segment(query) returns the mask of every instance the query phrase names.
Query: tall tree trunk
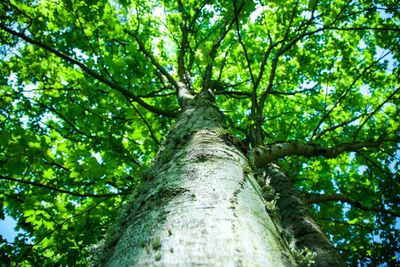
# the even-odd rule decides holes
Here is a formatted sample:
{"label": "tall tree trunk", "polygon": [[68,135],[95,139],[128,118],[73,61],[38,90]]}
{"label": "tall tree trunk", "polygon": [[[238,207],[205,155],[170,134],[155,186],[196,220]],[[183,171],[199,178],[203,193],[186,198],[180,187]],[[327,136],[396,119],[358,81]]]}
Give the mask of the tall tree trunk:
{"label": "tall tree trunk", "polygon": [[224,122],[223,117],[209,94],[204,91],[189,104],[171,130],[152,167],[145,175],[142,185],[125,207],[118,220],[99,249],[96,265],[105,266],[290,266],[298,265],[295,260],[286,240],[281,238],[281,232],[266,211],[266,202],[246,157],[235,145],[235,139],[229,132]]}
{"label": "tall tree trunk", "polygon": [[233,144],[222,117],[208,93],[202,93],[187,107],[169,134],[164,145],[161,149],[153,166],[147,173],[142,187],[126,206],[117,223],[109,233],[99,257],[100,266],[191,266],[195,265],[210,266],[289,266],[294,265],[289,252],[281,240],[276,228],[265,209],[265,204],[259,187],[254,178],[246,157]]}

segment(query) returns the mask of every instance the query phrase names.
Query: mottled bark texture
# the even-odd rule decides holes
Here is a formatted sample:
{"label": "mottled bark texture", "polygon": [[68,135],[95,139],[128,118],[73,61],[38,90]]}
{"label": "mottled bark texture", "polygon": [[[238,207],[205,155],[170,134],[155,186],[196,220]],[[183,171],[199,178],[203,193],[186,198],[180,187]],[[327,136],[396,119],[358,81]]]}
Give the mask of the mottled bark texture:
{"label": "mottled bark texture", "polygon": [[280,219],[279,223],[287,233],[288,238],[293,240],[288,241],[293,249],[301,253],[311,252],[314,254],[313,259],[314,263],[310,266],[326,267],[337,266],[344,266],[339,256],[326,236],[318,225],[310,215],[309,210],[300,194],[295,188],[292,180],[283,173],[278,166],[274,164],[270,164],[266,171],[267,184],[271,186],[273,191],[276,195],[277,211]]}
{"label": "mottled bark texture", "polygon": [[281,239],[279,232],[266,211],[266,205],[260,189],[253,176],[253,172],[248,163],[247,159],[235,145],[234,138],[227,130],[221,113],[216,107],[212,98],[208,93],[204,92],[189,103],[171,130],[152,167],[145,175],[143,184],[126,206],[120,217],[99,249],[96,265],[105,266],[290,266],[296,265],[285,242]]}

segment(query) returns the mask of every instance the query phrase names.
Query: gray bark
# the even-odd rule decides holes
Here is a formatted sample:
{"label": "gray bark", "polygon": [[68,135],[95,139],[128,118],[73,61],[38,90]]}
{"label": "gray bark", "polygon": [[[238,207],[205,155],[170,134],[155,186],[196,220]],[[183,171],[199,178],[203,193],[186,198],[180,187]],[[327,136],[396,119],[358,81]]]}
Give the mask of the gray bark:
{"label": "gray bark", "polygon": [[354,142],[352,143],[342,144],[332,148],[325,147],[320,145],[303,143],[301,142],[281,142],[273,144],[267,145],[259,146],[252,150],[250,154],[250,158],[252,158],[255,167],[259,168],[267,166],[270,163],[281,158],[288,156],[295,155],[299,155],[309,157],[322,156],[326,158],[332,158],[336,157],[344,152],[355,151],[369,147],[377,147],[385,141],[393,141],[395,140],[382,138],[378,141]]}
{"label": "gray bark", "polygon": [[246,158],[240,150],[232,142],[233,138],[227,130],[220,112],[215,106],[209,93],[202,93],[187,106],[167,137],[164,145],[161,149],[152,168],[146,173],[143,184],[126,206],[120,217],[99,249],[96,265],[103,266],[284,266],[295,266],[291,254],[265,209],[266,204]]}
{"label": "gray bark", "polygon": [[[266,184],[271,186],[276,198],[277,212],[279,216],[279,220],[278,224],[282,227],[290,240],[289,241],[292,250],[303,255],[307,253],[312,254],[313,263],[311,266],[325,267],[338,266],[344,266],[340,258],[334,249],[331,243],[319,226],[311,216],[308,208],[299,192],[295,189],[293,181],[282,172],[276,164],[270,164],[266,171]],[[294,255],[297,257],[302,255]]]}

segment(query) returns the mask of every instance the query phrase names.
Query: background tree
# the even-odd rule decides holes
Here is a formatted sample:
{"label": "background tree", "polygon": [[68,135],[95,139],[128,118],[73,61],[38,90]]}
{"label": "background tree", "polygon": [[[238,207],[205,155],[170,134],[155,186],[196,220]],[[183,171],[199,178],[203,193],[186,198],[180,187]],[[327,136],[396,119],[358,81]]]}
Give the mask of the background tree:
{"label": "background tree", "polygon": [[[293,195],[292,183],[310,207],[313,215],[348,265],[395,265],[399,260],[399,121],[399,82],[398,77],[399,9],[396,1],[206,1],[55,1],[3,0],[0,5],[1,76],[0,197],[2,216],[10,216],[17,221],[18,237],[13,241],[2,240],[0,257],[3,263],[27,266],[40,264],[85,265],[90,253],[89,246],[98,242],[115,219],[118,209],[128,196],[146,184],[147,170],[176,118],[199,92],[211,90],[230,130],[232,142],[249,156],[254,168],[267,168],[286,181],[287,188],[268,179],[259,179],[261,187],[269,186],[280,193],[280,198],[264,196],[269,203],[277,203],[281,224],[291,226],[291,221],[282,203]],[[274,216],[274,206],[268,211]]]}

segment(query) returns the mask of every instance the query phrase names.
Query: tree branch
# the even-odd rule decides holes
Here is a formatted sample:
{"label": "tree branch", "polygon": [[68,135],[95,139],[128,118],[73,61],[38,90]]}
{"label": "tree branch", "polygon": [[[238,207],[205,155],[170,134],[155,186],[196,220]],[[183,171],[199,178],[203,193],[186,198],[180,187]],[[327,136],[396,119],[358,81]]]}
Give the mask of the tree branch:
{"label": "tree branch", "polygon": [[[370,231],[374,231],[375,229],[365,224],[357,223],[351,223],[339,220],[335,220],[331,218],[319,217],[319,216],[317,217],[318,221],[327,221],[332,222],[336,224],[340,224],[352,227],[357,227],[365,229]],[[341,250],[340,248],[337,249]],[[352,252],[354,252],[353,250]]]}
{"label": "tree branch", "polygon": [[292,96],[293,95],[300,94],[308,92],[316,92],[315,88],[310,88],[308,89],[298,90],[290,92],[276,91],[272,91],[268,94],[273,95],[288,95]]}
{"label": "tree branch", "polygon": [[338,27],[329,27],[326,29],[331,30],[348,31],[356,31],[365,30],[382,31],[391,31],[400,32],[400,28],[382,27],[366,27],[361,26],[359,27],[342,27],[344,28]]}
{"label": "tree branch", "polygon": [[155,135],[154,131],[153,130],[147,121],[135,106],[132,102],[131,105],[136,112],[145,124],[149,131],[151,136],[156,143],[156,144],[160,146],[161,144]]}
{"label": "tree branch", "polygon": [[[186,51],[188,44],[188,38],[189,30],[186,25],[186,23],[181,23],[180,27],[182,34],[182,38],[180,43],[180,47],[178,55],[178,73],[179,79],[185,83],[187,87],[190,87],[190,84],[186,77],[185,56]],[[183,6],[182,1],[178,0],[180,12],[183,14]]]}
{"label": "tree branch", "polygon": [[378,147],[384,142],[397,142],[400,140],[394,139],[380,139],[382,140],[375,141],[371,140],[371,141],[347,143],[339,145],[335,147],[329,148],[316,144],[297,142],[282,142],[269,145],[260,146],[250,151],[249,156],[255,167],[259,168],[265,166],[269,163],[281,158],[288,156],[302,156],[309,157],[322,156],[326,158],[333,158],[343,153],[352,151],[354,152],[364,148],[374,147]]}
{"label": "tree branch", "polygon": [[400,89],[400,87],[399,87],[396,89],[383,101],[368,115],[360,125],[357,130],[355,134],[354,135],[353,140],[356,140],[358,135],[362,128],[367,122],[370,119],[381,109],[384,105],[385,104],[390,100],[397,94]]}
{"label": "tree branch", "polygon": [[271,39],[271,45],[267,49],[261,64],[259,74],[255,82],[253,90],[255,92],[258,87],[260,83],[265,70],[266,63],[272,51],[272,49],[281,44],[278,54],[274,57],[272,64],[270,75],[268,83],[267,88],[261,97],[260,102],[260,107],[259,111],[261,111],[265,101],[267,94],[271,91],[278,61],[280,55],[287,51],[294,43],[289,45],[284,49],[284,45],[288,37],[294,19],[297,11],[298,5],[298,1],[296,1],[294,8],[293,8],[289,24],[287,28],[283,39],[273,44]]}
{"label": "tree branch", "polygon": [[81,130],[77,128],[78,127],[65,116],[60,112],[55,109],[54,107],[45,105],[39,102],[37,102],[38,105],[43,108],[53,112],[54,113],[60,118],[64,121],[76,132],[81,135],[85,136],[89,138],[97,138],[99,137],[95,136],[88,134]]}
{"label": "tree branch", "polygon": [[172,85],[175,89],[181,106],[184,106],[185,100],[190,99],[194,97],[193,93],[188,89],[185,83],[180,81],[177,81],[164,69],[158,62],[154,56],[150,51],[148,51],[139,37],[138,33],[133,33],[126,29],[123,31],[135,39],[139,46],[140,51],[147,56],[160,73],[165,76],[169,83],[173,84]]}
{"label": "tree branch", "polygon": [[246,47],[243,42],[240,32],[239,24],[239,20],[238,18],[240,11],[237,6],[236,3],[238,1],[234,0],[233,1],[234,11],[235,15],[235,19],[236,31],[238,38],[238,40],[243,49],[249,72],[253,86],[255,86],[255,80],[251,67],[251,63],[249,55]]}
{"label": "tree branch", "polygon": [[152,53],[148,51],[139,37],[139,35],[128,30],[129,29],[124,29],[124,32],[128,34],[129,36],[133,37],[139,46],[139,50],[146,56],[150,59],[151,63],[156,67],[159,72],[167,78],[168,82],[170,82],[177,91],[179,88],[178,82],[160,65]]}
{"label": "tree branch", "polygon": [[371,211],[388,214],[398,217],[400,217],[400,212],[398,212],[381,208],[370,207],[366,206],[361,202],[352,198],[346,196],[342,194],[330,194],[318,195],[312,194],[308,194],[307,193],[305,202],[308,204],[316,204],[325,202],[336,201],[345,202],[351,205],[356,208],[358,208],[365,211]]}
{"label": "tree branch", "polygon": [[18,37],[31,44],[42,48],[50,52],[64,60],[72,64],[80,67],[83,71],[102,83],[107,85],[111,88],[116,90],[127,98],[132,100],[136,102],[148,110],[156,114],[165,116],[170,117],[175,117],[179,114],[174,111],[165,111],[151,105],[145,102],[141,99],[135,95],[118,84],[114,83],[100,75],[86,66],[86,65],[79,61],[53,48],[48,45],[38,41],[30,38],[23,34],[15,31],[7,27],[2,23],[0,21],[0,28],[12,35]]}
{"label": "tree branch", "polygon": [[95,198],[110,197],[114,197],[120,195],[127,195],[132,193],[130,192],[125,192],[110,194],[95,194],[87,193],[83,194],[66,190],[49,185],[30,181],[23,180],[11,177],[0,175],[0,179],[5,180],[16,182],[33,186],[43,188],[65,194],[67,194],[79,197],[91,197]]}
{"label": "tree branch", "polygon": [[182,15],[184,23],[181,24],[180,27],[182,34],[182,38],[180,43],[180,47],[178,55],[178,75],[180,80],[184,82],[187,88],[193,93],[193,90],[189,74],[191,66],[189,63],[189,67],[187,70],[185,63],[185,56],[188,48],[190,48],[189,34],[193,34],[194,26],[195,23],[199,17],[205,5],[210,1],[208,0],[202,2],[199,7],[195,8],[196,11],[192,18],[190,18],[190,13],[185,12],[183,4],[181,0],[178,0],[178,4],[179,10]]}
{"label": "tree branch", "polygon": [[[95,55],[99,54],[93,46],[89,38],[85,32],[84,27],[79,17],[78,12],[74,10],[73,12],[75,13],[78,23],[83,34],[85,38],[87,43],[92,50]],[[111,74],[107,69],[104,63],[102,54],[100,48],[99,51],[100,52],[98,57],[99,59],[99,61],[104,71],[113,82],[116,82],[113,78]],[[99,41],[98,35],[97,37],[97,41]]]}
{"label": "tree branch", "polygon": [[[281,47],[279,49],[272,62],[270,74],[268,84],[266,89],[261,96],[259,103],[260,103],[259,111],[262,115],[263,108],[267,97],[270,93],[272,89],[275,76],[276,72],[277,64],[279,60],[279,57],[292,48],[297,42],[305,37],[313,35],[317,33],[328,29],[334,25],[338,21],[340,16],[344,11],[350,3],[352,1],[348,1],[341,9],[333,20],[326,26],[314,30],[309,32],[305,31],[293,38],[288,41],[288,34],[290,29],[290,23],[283,39],[275,44],[281,43]],[[292,19],[296,11],[296,5],[293,10]],[[316,18],[312,17],[309,21],[310,22]],[[306,25],[310,25],[308,22]],[[286,42],[289,41],[289,43]],[[296,4],[297,6],[297,1]]]}
{"label": "tree branch", "polygon": [[97,203],[85,210],[71,216],[64,220],[60,223],[58,223],[55,221],[57,225],[56,226],[53,230],[51,230],[44,234],[36,237],[35,239],[35,243],[33,244],[28,244],[29,248],[22,253],[22,258],[29,254],[33,247],[39,245],[45,238],[49,236],[56,231],[59,231],[62,227],[63,225],[69,221],[86,213],[89,215],[90,211],[94,209],[99,205],[107,200],[108,200],[109,197],[102,199]]}
{"label": "tree branch", "polygon": [[324,120],[328,118],[335,108],[337,107],[350,91],[359,79],[360,79],[371,69],[383,58],[387,56],[390,53],[388,52],[382,56],[378,59],[374,61],[368,66],[360,73],[359,74],[346,89],[336,101],[330,109],[330,110],[323,114],[312,134],[310,139],[312,140],[317,133],[319,129],[319,128],[324,121]]}
{"label": "tree branch", "polygon": [[[236,18],[237,14],[235,14],[234,17],[230,23],[227,19],[224,24],[217,39],[213,45],[209,54],[209,62],[206,67],[203,82],[203,89],[209,89],[210,82],[212,79],[212,71],[213,65],[216,55],[217,52],[222,42],[227,34],[231,28]],[[241,10],[242,6],[238,9]]]}
{"label": "tree branch", "polygon": [[363,113],[355,117],[343,122],[332,126],[326,129],[325,129],[315,136],[314,140],[316,140],[320,139],[323,135],[330,131],[332,131],[338,128],[344,127],[344,126],[353,122],[365,115]]}
{"label": "tree branch", "polygon": [[217,90],[219,91],[214,91],[214,94],[217,95],[223,95],[235,97],[239,98],[245,98],[250,97],[253,95],[249,92],[235,91]]}

